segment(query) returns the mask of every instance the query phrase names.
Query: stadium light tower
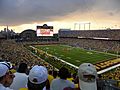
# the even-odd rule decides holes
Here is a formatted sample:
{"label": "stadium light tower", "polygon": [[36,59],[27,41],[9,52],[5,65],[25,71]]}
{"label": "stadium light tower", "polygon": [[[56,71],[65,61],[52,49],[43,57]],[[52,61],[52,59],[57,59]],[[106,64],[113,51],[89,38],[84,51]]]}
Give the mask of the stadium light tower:
{"label": "stadium light tower", "polygon": [[74,23],[74,31],[76,28],[77,23]]}
{"label": "stadium light tower", "polygon": [[89,21],[88,25],[89,23],[89,31],[90,29],[91,23]]}
{"label": "stadium light tower", "polygon": [[79,25],[79,31],[81,27],[80,23],[74,23],[74,31],[76,29],[76,25]]}
{"label": "stadium light tower", "polygon": [[79,31],[81,28],[81,24],[79,22]]}
{"label": "stadium light tower", "polygon": [[86,23],[84,23],[84,29],[85,31],[85,27]]}
{"label": "stadium light tower", "polygon": [[90,22],[85,24],[88,24],[89,30],[90,30],[91,23]]}
{"label": "stadium light tower", "polygon": [[90,31],[91,22],[90,24],[90,22],[88,23],[74,23],[74,31],[76,29],[76,25],[79,25],[79,31],[81,29],[81,25],[84,25],[84,27],[83,27],[85,31],[86,29],[86,25],[90,25],[88,27]]}
{"label": "stadium light tower", "polygon": [[90,25],[88,26],[90,31],[90,27],[91,23],[90,22],[88,23],[84,23],[84,31],[85,29],[85,25]]}

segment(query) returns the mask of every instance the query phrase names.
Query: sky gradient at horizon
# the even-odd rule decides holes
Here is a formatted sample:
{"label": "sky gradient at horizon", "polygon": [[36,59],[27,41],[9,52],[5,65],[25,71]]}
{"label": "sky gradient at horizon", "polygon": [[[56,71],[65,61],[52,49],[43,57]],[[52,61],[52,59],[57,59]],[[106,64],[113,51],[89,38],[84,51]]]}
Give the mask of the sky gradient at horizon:
{"label": "sky gradient at horizon", "polygon": [[[75,23],[80,23],[81,24],[81,28],[82,30],[84,29],[84,25],[82,23],[90,22],[91,24],[91,29],[96,29],[115,28],[120,28],[120,4],[120,0],[0,0],[0,30],[2,30],[8,25],[10,29],[16,30],[14,31],[17,32],[21,32],[26,29],[33,29],[35,30],[37,25],[41,25],[46,24],[55,26],[54,27],[54,32],[57,32],[59,29],[64,28],[69,29],[79,29],[79,24],[77,24],[76,28],[74,26]],[[86,25],[86,29],[88,29],[88,25]]]}

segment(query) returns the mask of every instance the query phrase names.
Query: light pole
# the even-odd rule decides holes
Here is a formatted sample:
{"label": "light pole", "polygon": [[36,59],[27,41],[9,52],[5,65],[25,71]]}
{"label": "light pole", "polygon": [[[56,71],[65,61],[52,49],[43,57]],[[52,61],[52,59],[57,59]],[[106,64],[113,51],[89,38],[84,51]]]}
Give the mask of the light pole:
{"label": "light pole", "polygon": [[88,27],[90,31],[91,22],[90,24],[90,22],[88,23],[74,23],[74,31],[76,29],[76,25],[79,25],[79,30],[81,30],[81,25],[85,25],[83,27],[85,31],[86,27],[86,25],[90,25]]}
{"label": "light pole", "polygon": [[91,23],[89,21],[88,25],[89,23],[89,29],[90,31],[90,27]]}
{"label": "light pole", "polygon": [[74,23],[74,30],[75,30],[77,23]]}
{"label": "light pole", "polygon": [[81,24],[79,22],[79,31],[81,28]]}

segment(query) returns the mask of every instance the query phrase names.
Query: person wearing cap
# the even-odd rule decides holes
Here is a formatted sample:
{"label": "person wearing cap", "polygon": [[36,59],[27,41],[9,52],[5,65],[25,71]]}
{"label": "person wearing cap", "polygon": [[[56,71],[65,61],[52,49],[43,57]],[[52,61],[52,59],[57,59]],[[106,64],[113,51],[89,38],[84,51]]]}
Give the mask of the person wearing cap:
{"label": "person wearing cap", "polygon": [[13,80],[14,76],[9,70],[9,65],[8,67],[7,63],[3,62],[5,63],[0,63],[0,90],[14,90],[9,88],[9,87],[11,84]]}
{"label": "person wearing cap", "polygon": [[63,67],[59,70],[58,76],[61,78],[59,78],[53,79],[50,86],[50,90],[64,90],[64,88],[68,87],[75,88],[74,82],[73,84],[71,81],[67,80],[69,71],[68,70],[67,68]]}
{"label": "person wearing cap", "polygon": [[97,90],[97,83],[96,85],[97,73],[96,68],[94,67],[95,66],[90,63],[84,63],[80,65],[78,70],[78,74],[79,80],[80,90]]}
{"label": "person wearing cap", "polygon": [[27,88],[22,88],[18,90],[46,90],[46,85],[48,78],[48,73],[47,69],[43,66],[41,66],[35,65],[30,71],[28,77],[28,79]]}
{"label": "person wearing cap", "polygon": [[12,84],[10,86],[11,89],[18,90],[21,88],[22,88],[26,87],[28,80],[28,75],[26,73],[28,69],[27,64],[23,62],[21,63],[20,64],[16,73],[14,73],[15,77],[13,80]]}

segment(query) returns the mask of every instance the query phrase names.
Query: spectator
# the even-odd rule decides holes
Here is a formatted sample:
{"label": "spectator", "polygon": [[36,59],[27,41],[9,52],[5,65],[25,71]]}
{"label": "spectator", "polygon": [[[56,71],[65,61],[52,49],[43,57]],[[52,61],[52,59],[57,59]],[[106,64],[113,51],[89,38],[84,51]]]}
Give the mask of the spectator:
{"label": "spectator", "polygon": [[96,81],[97,77],[97,73],[96,69],[92,64],[88,63],[84,63],[80,65],[78,71],[79,81],[80,89],[83,90],[97,90],[97,86]]}
{"label": "spectator", "polygon": [[117,81],[112,79],[112,77],[108,77],[110,78],[107,80],[110,84],[110,85],[117,86]]}
{"label": "spectator", "polygon": [[59,70],[59,74],[57,75],[61,78],[57,78],[52,81],[50,86],[50,90],[64,90],[64,88],[68,87],[75,88],[75,87],[74,83],[73,83],[68,80],[67,81],[68,74],[69,72],[67,71],[69,70],[64,67],[63,67]]}
{"label": "spectator", "polygon": [[35,65],[30,71],[28,78],[28,83],[27,84],[28,88],[22,88],[19,90],[46,90],[46,84],[48,77],[48,73],[46,68],[42,66]]}
{"label": "spectator", "polygon": [[54,78],[52,74],[52,70],[49,70],[48,73],[49,73],[48,76],[49,83],[51,84],[51,83]]}
{"label": "spectator", "polygon": [[45,87],[49,90],[50,89],[50,85],[52,81],[54,78],[52,74],[52,70],[49,70],[48,72],[48,76],[47,87]]}
{"label": "spectator", "polygon": [[72,83],[73,79],[73,78],[70,72],[68,74],[67,80],[71,81]]}
{"label": "spectator", "polygon": [[58,71],[53,71],[53,75],[54,79],[58,77]]}
{"label": "spectator", "polygon": [[102,86],[105,86],[105,80],[103,79],[102,78],[101,74],[98,74],[97,83],[97,90],[103,90],[104,87]]}
{"label": "spectator", "polygon": [[73,81],[75,85],[75,88],[80,88],[78,87],[79,79],[77,75],[77,73],[75,73],[71,76],[73,77],[72,83]]}
{"label": "spectator", "polygon": [[4,63],[5,64],[1,63],[0,64],[0,90],[14,90],[9,88],[9,87],[13,80],[14,76],[9,70],[8,65]]}
{"label": "spectator", "polygon": [[27,69],[27,64],[25,63],[21,63],[18,68],[17,72],[13,74],[16,76],[15,77],[12,84],[11,84],[10,88],[16,90],[20,90],[18,89],[22,88],[26,87],[28,80],[28,76],[26,75]]}

